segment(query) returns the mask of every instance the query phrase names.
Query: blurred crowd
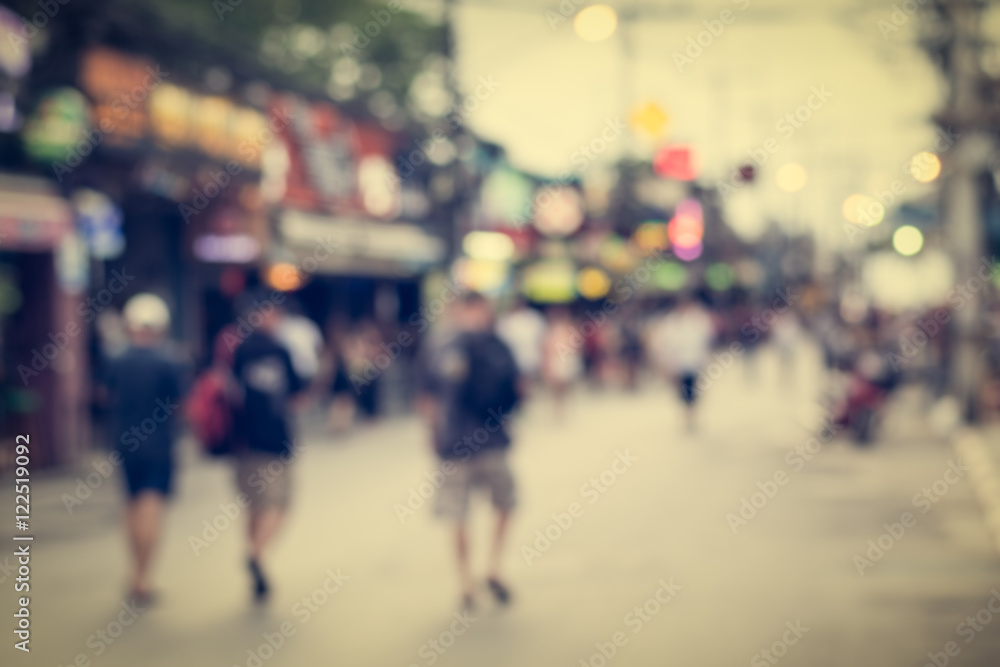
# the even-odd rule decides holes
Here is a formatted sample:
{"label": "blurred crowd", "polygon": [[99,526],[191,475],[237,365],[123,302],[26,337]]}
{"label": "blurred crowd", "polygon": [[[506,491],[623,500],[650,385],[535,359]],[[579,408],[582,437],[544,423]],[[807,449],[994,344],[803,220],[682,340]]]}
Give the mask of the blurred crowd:
{"label": "blurred crowd", "polygon": [[[512,597],[499,566],[507,521],[516,501],[516,485],[505,455],[511,443],[507,417],[532,394],[546,394],[556,423],[564,419],[575,390],[638,390],[644,383],[667,381],[684,409],[686,429],[697,431],[699,399],[739,360],[748,392],[758,383],[755,371],[758,349],[767,344],[780,361],[780,383],[795,387],[797,360],[811,340],[822,355],[828,374],[829,421],[857,444],[868,445],[877,438],[887,406],[900,385],[920,385],[929,404],[947,395],[951,342],[948,324],[957,309],[945,307],[893,315],[857,298],[827,299],[819,286],[776,289],[771,297],[743,294],[724,302],[709,291],[682,292],[669,299],[539,306],[518,298],[497,309],[493,301],[471,290],[460,291],[430,327],[388,329],[366,320],[348,328],[335,324],[323,330],[287,292],[251,290],[236,300],[233,320],[216,335],[211,355],[197,375],[167,339],[171,316],[165,301],[148,292],[131,297],[120,316],[109,311],[100,327],[103,353],[98,393],[110,444],[123,461],[128,499],[127,523],[135,568],[130,585],[135,598],[148,601],[154,596],[149,573],[166,501],[173,489],[175,450],[181,414],[208,456],[232,458],[241,506],[249,507],[247,564],[255,600],[267,600],[270,587],[264,556],[282,526],[292,491],[288,469],[296,455],[296,424],[309,412],[331,437],[386,415],[386,389],[396,389],[405,410],[414,407],[423,418],[445,481],[437,499],[437,513],[453,523],[463,607],[474,607],[475,580],[469,568],[466,520],[470,499],[478,488],[487,491],[497,515],[487,583],[500,604]],[[994,303],[981,314],[992,330],[980,356],[983,373],[976,410],[984,420],[1000,416],[1000,307]]]}

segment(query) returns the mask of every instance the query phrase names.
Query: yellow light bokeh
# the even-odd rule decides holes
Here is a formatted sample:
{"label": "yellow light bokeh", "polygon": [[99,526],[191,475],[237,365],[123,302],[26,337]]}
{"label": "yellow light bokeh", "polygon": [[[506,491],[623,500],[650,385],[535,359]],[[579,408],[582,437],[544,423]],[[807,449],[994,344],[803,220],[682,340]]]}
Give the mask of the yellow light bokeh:
{"label": "yellow light bokeh", "polygon": [[664,250],[669,246],[669,241],[667,231],[667,224],[660,222],[644,222],[636,230],[633,236],[633,240],[637,248],[646,253],[652,253]]}
{"label": "yellow light bokeh", "polygon": [[885,209],[883,205],[872,197],[862,194],[853,194],[846,198],[842,206],[842,212],[845,219],[854,224],[871,227],[881,223],[885,216]]}
{"label": "yellow light bokeh", "polygon": [[580,38],[592,42],[598,42],[609,38],[614,32],[617,26],[618,17],[614,9],[606,5],[592,5],[579,12],[574,19],[574,30]]}
{"label": "yellow light bokeh", "polygon": [[858,212],[866,203],[869,199],[866,195],[858,194],[852,194],[844,200],[842,207],[842,214],[847,221],[858,225]]}
{"label": "yellow light bokeh", "polygon": [[858,213],[859,220],[859,224],[866,226],[875,226],[884,220],[885,214],[885,207],[879,202],[869,198],[866,207]]}
{"label": "yellow light bokeh", "polygon": [[664,135],[669,122],[669,116],[661,107],[654,102],[648,102],[645,104],[634,108],[630,116],[630,123],[634,129],[654,139],[659,138]]}
{"label": "yellow light bokeh", "polygon": [[577,277],[577,289],[581,296],[587,299],[592,300],[601,298],[608,294],[611,286],[611,281],[609,277],[603,270],[593,267],[589,267],[580,271]]}
{"label": "yellow light bokeh", "polygon": [[455,262],[454,273],[459,284],[466,288],[486,294],[494,294],[503,287],[509,278],[510,268],[509,262],[501,261],[486,260],[467,258],[461,258]]}
{"label": "yellow light bokeh", "polygon": [[509,261],[515,255],[515,246],[511,238],[507,235],[499,232],[473,231],[466,235],[462,244],[463,250],[471,259],[489,261]]}
{"label": "yellow light bokeh", "polygon": [[935,180],[940,174],[942,166],[939,157],[933,153],[928,151],[923,151],[916,154],[911,161],[909,169],[911,174],[914,179],[921,183],[929,183]]}
{"label": "yellow light bokeh", "polygon": [[907,256],[911,256],[916,254],[922,249],[924,241],[923,235],[920,230],[912,226],[905,225],[898,228],[894,233],[892,239],[893,248],[902,255]]}
{"label": "yellow light bokeh", "polygon": [[778,169],[776,176],[776,183],[781,190],[791,193],[797,192],[803,189],[808,181],[808,173],[802,165],[797,163],[787,163]]}

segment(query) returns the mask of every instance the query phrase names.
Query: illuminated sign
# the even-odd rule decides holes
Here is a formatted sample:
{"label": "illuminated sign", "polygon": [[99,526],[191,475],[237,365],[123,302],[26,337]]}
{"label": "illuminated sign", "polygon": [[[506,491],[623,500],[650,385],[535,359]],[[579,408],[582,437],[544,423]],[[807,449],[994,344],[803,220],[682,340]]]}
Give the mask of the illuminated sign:
{"label": "illuminated sign", "polygon": [[81,158],[73,149],[78,146],[92,147],[89,137],[85,138],[84,133],[88,129],[86,100],[82,94],[74,88],[64,87],[46,92],[41,98],[33,114],[27,121],[22,132],[26,150],[31,157],[42,162],[67,161],[71,154],[76,161],[72,166],[78,165]]}
{"label": "illuminated sign", "polygon": [[95,126],[103,128],[114,128],[109,132],[103,130],[106,134],[105,141],[111,145],[126,146],[135,144],[147,136],[149,129],[149,120],[147,101],[150,91],[162,80],[162,76],[149,60],[128,56],[107,48],[98,47],[88,50],[83,56],[80,72],[80,82],[83,90],[92,98]]}
{"label": "illuminated sign", "polygon": [[244,263],[250,262],[260,257],[261,243],[251,235],[238,233],[225,235],[219,234],[207,234],[194,239],[193,250],[195,257],[205,262]]}
{"label": "illuminated sign", "polygon": [[22,35],[25,29],[18,15],[4,7],[0,6],[0,70],[4,71],[13,77],[19,78],[27,74],[31,66],[31,50],[26,39]]}
{"label": "illuminated sign", "polygon": [[355,138],[353,125],[334,106],[324,103],[311,104],[298,97],[284,100],[289,109],[288,114],[292,120],[285,133],[290,149],[291,163],[288,175],[287,196],[294,200],[301,199],[314,204],[321,202],[328,203],[352,198],[356,190]]}
{"label": "illuminated sign", "polygon": [[653,169],[659,176],[684,181],[693,181],[698,176],[694,153],[691,147],[682,145],[664,147],[658,151],[653,161]]}
{"label": "illuminated sign", "polygon": [[[148,60],[128,55],[103,47],[94,47],[83,55],[80,72],[81,86],[92,100],[96,126],[102,129],[104,141],[110,145],[129,146],[153,138],[163,147],[192,149],[223,161],[232,160],[246,167],[259,168],[261,154],[277,132],[275,119],[268,120],[259,111],[237,105],[225,97],[199,94],[168,81],[170,74]],[[288,120],[277,121],[279,127]]]}
{"label": "illuminated sign", "polygon": [[273,126],[282,124],[273,119],[270,123],[257,111],[236,105],[224,97],[201,95],[171,84],[163,84],[155,89],[150,96],[150,111],[153,131],[159,143],[168,147],[191,148],[221,160],[232,160],[249,167],[259,167],[261,153],[275,137]]}

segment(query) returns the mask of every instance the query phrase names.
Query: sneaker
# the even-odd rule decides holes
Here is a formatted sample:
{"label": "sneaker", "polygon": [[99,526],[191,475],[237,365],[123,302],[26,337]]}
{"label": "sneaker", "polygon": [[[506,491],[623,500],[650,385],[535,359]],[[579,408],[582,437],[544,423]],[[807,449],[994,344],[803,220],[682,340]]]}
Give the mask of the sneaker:
{"label": "sneaker", "polygon": [[250,570],[253,581],[253,596],[256,603],[264,602],[267,598],[269,593],[269,588],[268,583],[259,564],[255,559],[251,558],[248,562],[248,566]]}
{"label": "sneaker", "polygon": [[502,605],[506,605],[510,602],[511,596],[510,590],[499,579],[490,577],[487,582],[489,589],[498,603]]}

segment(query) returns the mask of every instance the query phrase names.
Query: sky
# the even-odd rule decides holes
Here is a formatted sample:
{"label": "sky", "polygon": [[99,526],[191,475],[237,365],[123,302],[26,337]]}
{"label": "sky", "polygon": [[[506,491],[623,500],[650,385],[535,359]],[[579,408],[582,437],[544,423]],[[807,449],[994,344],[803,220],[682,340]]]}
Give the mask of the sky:
{"label": "sky", "polygon": [[[935,128],[929,117],[944,104],[946,90],[936,68],[916,45],[920,27],[918,18],[892,12],[899,3],[838,0],[816,4],[792,0],[635,1],[637,19],[622,25],[607,41],[592,43],[579,39],[559,8],[574,9],[573,1],[515,0],[460,0],[456,9],[457,77],[464,92],[472,92],[482,77],[499,84],[466,119],[478,135],[503,145],[515,166],[550,177],[567,170],[596,172],[626,151],[645,156],[666,143],[691,144],[701,164],[701,181],[714,184],[774,139],[751,194],[737,193],[738,215],[761,227],[767,218],[809,217],[816,224],[838,227],[840,201],[853,192],[869,193],[902,176],[901,165],[913,154],[933,144]],[[666,111],[670,119],[666,137],[654,142],[627,132],[581,169],[573,154],[616,118],[627,119],[631,108],[651,101]],[[800,196],[791,196],[774,186],[774,170],[790,160],[803,164],[810,178]],[[808,119],[794,127],[782,118],[797,111]],[[906,197],[921,198],[927,191],[911,182]],[[705,30],[707,20],[717,33],[701,35],[701,53],[691,46]],[[622,35],[628,35],[631,57],[624,54]],[[727,9],[729,25],[717,23]],[[814,110],[798,109],[811,100]],[[607,3],[620,10],[623,3]]]}

